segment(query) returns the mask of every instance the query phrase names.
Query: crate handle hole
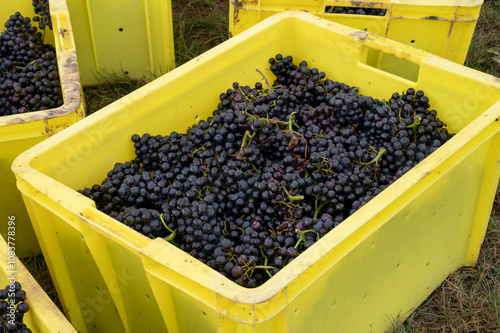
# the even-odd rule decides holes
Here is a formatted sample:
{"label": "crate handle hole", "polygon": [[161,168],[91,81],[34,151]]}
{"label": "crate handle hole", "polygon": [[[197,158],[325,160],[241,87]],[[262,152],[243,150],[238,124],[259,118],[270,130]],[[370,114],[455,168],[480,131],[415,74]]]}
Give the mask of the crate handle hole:
{"label": "crate handle hole", "polygon": [[366,65],[376,68],[383,71],[400,77],[406,79],[417,83],[420,69],[419,63],[413,62],[405,59],[401,57],[397,57],[391,54],[367,46],[368,50],[366,56]]}
{"label": "crate handle hole", "polygon": [[356,6],[357,7],[341,6],[325,6],[325,10],[324,13],[329,14],[344,14],[351,15],[374,16],[385,16],[387,13],[387,9],[379,8],[362,7]]}

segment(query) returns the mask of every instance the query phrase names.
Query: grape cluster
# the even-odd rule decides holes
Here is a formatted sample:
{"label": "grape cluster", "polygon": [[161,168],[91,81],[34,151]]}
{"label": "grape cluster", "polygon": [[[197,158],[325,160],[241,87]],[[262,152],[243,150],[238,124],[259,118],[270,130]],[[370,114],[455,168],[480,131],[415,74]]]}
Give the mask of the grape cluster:
{"label": "grape cluster", "polygon": [[[31,25],[31,19],[16,12],[5,24],[5,30],[1,30],[0,39],[0,116],[50,109],[63,105],[63,101],[55,48],[51,45],[44,44],[43,34],[35,27]],[[48,10],[48,4],[42,0],[35,8],[43,5],[43,11]],[[39,19],[40,24],[47,19]]]}
{"label": "grape cluster", "polygon": [[50,29],[52,30],[52,24],[50,14],[49,4],[49,0],[33,0],[32,3],[34,10],[37,15],[33,17],[33,21],[38,22],[38,25],[41,30],[44,30],[46,25]]}
{"label": "grape cluster", "polygon": [[0,323],[0,332],[29,333],[33,332],[23,323],[24,314],[29,311],[29,306],[26,302],[26,292],[22,288],[21,284],[17,281],[13,283],[13,288],[8,284],[4,289],[0,289],[0,314],[1,318]]}
{"label": "grape cluster", "polygon": [[420,91],[410,88],[402,93],[395,93],[386,101],[359,94],[359,88],[328,79],[324,73],[302,61],[297,67],[290,56],[277,55],[269,60],[271,70],[277,78],[274,84],[266,89],[260,82],[251,87],[234,82],[232,87],[220,95],[220,102],[212,117],[197,123],[184,134],[173,132],[168,135],[133,134],[132,139],[136,157],[131,161],[116,164],[102,183],[79,191],[95,201],[98,209],[148,237],[162,237],[242,286],[249,287],[259,286],[427,156],[452,137],[434,110],[430,110],[429,99]]}
{"label": "grape cluster", "polygon": [[386,9],[378,8],[371,8],[355,7],[333,6],[326,6],[325,11],[325,13],[347,14],[364,15],[381,16],[385,16],[387,11]]}

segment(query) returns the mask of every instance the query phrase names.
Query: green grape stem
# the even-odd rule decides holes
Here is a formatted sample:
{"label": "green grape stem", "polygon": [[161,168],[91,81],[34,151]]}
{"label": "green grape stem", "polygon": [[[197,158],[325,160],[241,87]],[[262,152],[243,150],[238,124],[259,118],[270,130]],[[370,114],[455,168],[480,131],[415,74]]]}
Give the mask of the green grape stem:
{"label": "green grape stem", "polygon": [[172,233],[168,236],[164,238],[167,241],[173,243],[173,241],[176,235],[176,232],[169,228],[166,224],[163,217],[165,215],[161,214],[160,217],[160,219],[162,223],[167,230],[171,232]]}
{"label": "green grape stem", "polygon": [[294,113],[292,113],[289,118],[288,125],[287,129],[290,131],[293,131],[293,127],[294,119],[295,116]]}
{"label": "green grape stem", "polygon": [[259,269],[272,269],[276,268],[274,266],[264,265],[257,265],[252,268]]}
{"label": "green grape stem", "polygon": [[295,201],[304,200],[304,196],[302,195],[297,195],[293,196],[289,194],[287,196],[288,200],[292,202]]}
{"label": "green grape stem", "polygon": [[297,249],[299,245],[306,242],[305,235],[306,233],[315,232],[315,231],[311,229],[303,231],[299,229],[295,229],[296,232],[299,236],[300,237],[296,244],[295,244],[294,248]]}
{"label": "green grape stem", "polygon": [[247,130],[244,135],[240,149],[240,150],[248,146],[255,135],[257,133],[250,134],[250,132],[251,131]]}
{"label": "green grape stem", "polygon": [[420,124],[421,120],[421,117],[419,116],[415,116],[413,124],[409,125],[407,125],[407,129],[413,128],[413,129]]}
{"label": "green grape stem", "polygon": [[194,149],[192,153],[188,156],[191,158],[194,158],[194,154],[198,151],[207,149],[205,148],[205,144],[204,143],[201,147]]}
{"label": "green grape stem", "polygon": [[317,220],[317,215],[318,217],[319,213],[324,205],[324,204],[319,205],[319,208],[318,205],[318,199],[316,196],[315,205],[315,211],[313,216],[313,220]]}
{"label": "green grape stem", "polygon": [[384,148],[382,148],[378,153],[376,157],[371,161],[367,164],[370,164],[375,163],[377,166],[378,162],[378,161],[382,155],[386,152],[386,149]]}
{"label": "green grape stem", "polygon": [[[286,122],[287,126],[287,130],[293,133],[294,133],[293,128],[293,126],[297,126],[295,127],[299,128],[301,127],[297,125],[295,121],[295,112],[292,112],[290,115],[288,122]],[[297,134],[300,136],[302,136],[299,133],[295,132]]]}

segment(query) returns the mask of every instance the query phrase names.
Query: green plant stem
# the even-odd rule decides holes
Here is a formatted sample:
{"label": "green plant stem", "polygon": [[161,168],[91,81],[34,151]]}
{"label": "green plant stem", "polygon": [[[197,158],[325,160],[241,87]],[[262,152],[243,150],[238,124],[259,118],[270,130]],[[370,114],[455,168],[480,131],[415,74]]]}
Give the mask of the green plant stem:
{"label": "green plant stem", "polygon": [[264,265],[258,265],[253,267],[255,269],[264,269],[264,270],[269,277],[272,278],[272,274],[269,271],[269,269],[273,269],[276,267]]}
{"label": "green plant stem", "polygon": [[420,124],[421,120],[422,119],[418,116],[415,116],[415,118],[413,124],[407,126],[407,129],[414,128]]}
{"label": "green plant stem", "polygon": [[379,159],[380,159],[380,158],[386,151],[385,147],[384,149],[383,147],[378,153],[376,157],[371,161],[367,164],[371,164],[373,163],[377,164]]}
{"label": "green plant stem", "polygon": [[202,146],[195,149],[193,151],[189,156],[190,158],[194,158],[194,154],[198,151],[207,149],[205,148],[205,144],[203,145]]}
{"label": "green plant stem", "polygon": [[315,205],[315,212],[313,216],[313,220],[316,220],[318,215],[319,215],[319,213],[324,205],[325,204],[321,204],[318,208],[318,200],[316,196]]}
{"label": "green plant stem", "polygon": [[240,149],[240,150],[248,146],[255,135],[257,133],[250,134],[250,132],[251,131],[247,130],[244,135]]}
{"label": "green plant stem", "polygon": [[287,129],[290,131],[293,131],[294,116],[294,113],[292,113],[289,118]]}
{"label": "green plant stem", "polygon": [[295,229],[296,233],[298,234],[300,238],[299,239],[295,245],[294,248],[297,249],[299,245],[306,242],[305,235],[306,233],[315,232],[315,231],[311,229],[303,231],[299,229]]}
{"label": "green plant stem", "polygon": [[172,233],[168,236],[164,238],[167,241],[173,243],[173,241],[176,235],[176,232],[169,228],[166,224],[163,218],[163,214],[161,214],[160,217],[160,219],[162,223],[167,230],[171,232]]}
{"label": "green plant stem", "polygon": [[299,195],[293,196],[289,194],[287,196],[288,200],[292,202],[295,201],[304,200],[304,196],[303,195]]}
{"label": "green plant stem", "polygon": [[253,267],[256,269],[272,269],[276,268],[274,266],[262,265],[257,265]]}

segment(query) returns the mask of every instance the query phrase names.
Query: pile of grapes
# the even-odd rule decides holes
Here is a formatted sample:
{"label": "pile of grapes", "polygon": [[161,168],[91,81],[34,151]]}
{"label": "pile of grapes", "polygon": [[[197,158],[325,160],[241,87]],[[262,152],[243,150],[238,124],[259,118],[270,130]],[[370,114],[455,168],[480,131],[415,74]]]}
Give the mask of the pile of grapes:
{"label": "pile of grapes", "polygon": [[162,237],[242,286],[249,287],[259,286],[397,179],[451,138],[443,122],[438,119],[435,110],[429,110],[429,97],[411,88],[403,93],[395,93],[386,101],[359,94],[358,89],[326,78],[324,72],[309,67],[304,60],[297,67],[290,56],[278,56],[269,60],[271,71],[278,77],[271,88],[258,83],[253,87],[233,83],[233,87],[220,95],[220,102],[212,117],[195,125],[184,134],[173,132],[168,136],[144,134],[132,136],[136,157],[131,161],[116,164],[101,184],[78,191],[94,200],[98,209],[148,237]]}
{"label": "pile of grapes", "polygon": [[44,44],[44,38],[46,27],[52,29],[48,0],[32,0],[36,15],[33,19],[44,32],[39,32],[36,26],[32,26],[30,18],[24,17],[18,12],[11,16],[5,24],[5,30],[1,30],[0,39],[0,116],[50,109],[63,105],[63,101],[56,56],[56,50],[52,45]]}
{"label": "pile of grapes", "polygon": [[20,282],[14,282],[12,289],[11,285],[7,285],[4,289],[0,289],[0,319],[0,332],[30,333],[32,332],[23,322],[24,314],[29,311],[29,306],[26,302],[26,292],[22,288]]}
{"label": "pile of grapes", "polygon": [[364,15],[381,16],[385,16],[387,11],[386,9],[376,8],[351,7],[335,6],[326,6],[325,9],[325,13],[347,14]]}

